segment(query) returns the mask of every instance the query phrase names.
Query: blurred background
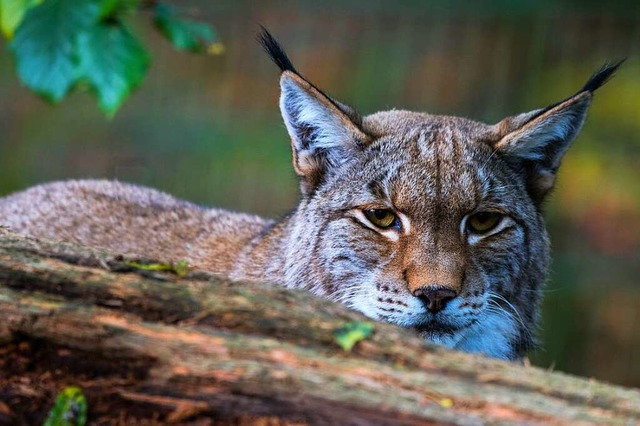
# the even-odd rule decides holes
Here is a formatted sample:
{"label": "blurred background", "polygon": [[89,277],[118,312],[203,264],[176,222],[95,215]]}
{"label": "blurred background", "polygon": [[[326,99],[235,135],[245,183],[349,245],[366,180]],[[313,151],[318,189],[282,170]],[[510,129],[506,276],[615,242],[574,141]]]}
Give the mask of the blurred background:
{"label": "blurred background", "polygon": [[44,181],[72,178],[112,178],[155,187],[196,202],[277,217],[296,205],[298,188],[291,166],[288,138],[278,112],[278,72],[254,40],[260,23],[268,27],[286,47],[297,68],[319,87],[365,114],[394,107],[442,114],[461,115],[492,123],[506,116],[548,105],[574,93],[604,61],[630,56],[614,80],[598,92],[584,130],[564,161],[555,192],[546,208],[553,245],[552,278],[546,289],[541,337],[544,346],[532,356],[533,364],[640,388],[640,3],[636,1],[481,1],[273,1],[178,1],[187,15],[213,24],[225,46],[224,55],[200,56],[177,52],[152,29],[146,18],[131,23],[150,48],[153,62],[146,80],[113,119],[106,119],[88,93],[77,92],[57,107],[50,107],[20,85],[4,41],[0,65],[0,196]]}

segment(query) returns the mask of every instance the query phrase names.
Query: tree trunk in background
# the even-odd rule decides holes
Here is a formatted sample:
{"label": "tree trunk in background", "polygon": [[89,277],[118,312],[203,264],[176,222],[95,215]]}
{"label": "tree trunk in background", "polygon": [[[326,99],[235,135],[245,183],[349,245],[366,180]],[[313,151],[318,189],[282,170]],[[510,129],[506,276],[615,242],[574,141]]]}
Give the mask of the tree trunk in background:
{"label": "tree trunk in background", "polygon": [[69,384],[82,387],[88,399],[90,424],[168,424],[248,424],[256,422],[263,425],[306,424],[476,424],[501,422],[550,424],[613,423],[632,424],[640,422],[640,392],[563,374],[430,347],[408,331],[377,322],[372,336],[358,343],[351,352],[345,352],[335,343],[334,332],[350,320],[366,321],[356,313],[303,292],[262,285],[233,282],[195,271],[182,278],[171,274],[134,270],[119,258],[65,244],[53,244],[19,237],[0,229],[0,423],[42,424],[57,392]]}

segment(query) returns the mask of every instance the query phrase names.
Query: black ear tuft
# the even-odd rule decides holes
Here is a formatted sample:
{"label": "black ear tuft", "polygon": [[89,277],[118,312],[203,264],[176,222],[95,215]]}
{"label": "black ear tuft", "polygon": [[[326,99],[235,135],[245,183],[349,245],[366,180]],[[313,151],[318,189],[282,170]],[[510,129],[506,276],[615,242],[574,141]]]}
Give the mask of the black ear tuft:
{"label": "black ear tuft", "polygon": [[261,30],[257,37],[258,41],[262,46],[275,64],[279,67],[282,72],[286,71],[290,71],[298,75],[298,73],[280,44],[278,42],[269,32],[264,26],[261,26]]}
{"label": "black ear tuft", "polygon": [[593,92],[600,87],[606,83],[614,74],[619,67],[626,59],[625,58],[612,63],[606,63],[597,71],[593,74],[584,86],[581,91],[582,92],[584,91]]}
{"label": "black ear tuft", "polygon": [[607,62],[597,71],[593,74],[584,86],[572,96],[561,101],[550,105],[539,110],[529,118],[532,120],[544,114],[550,110],[572,98],[585,92],[592,93],[597,89],[609,81],[620,66],[625,62],[627,58],[624,58],[615,62]]}

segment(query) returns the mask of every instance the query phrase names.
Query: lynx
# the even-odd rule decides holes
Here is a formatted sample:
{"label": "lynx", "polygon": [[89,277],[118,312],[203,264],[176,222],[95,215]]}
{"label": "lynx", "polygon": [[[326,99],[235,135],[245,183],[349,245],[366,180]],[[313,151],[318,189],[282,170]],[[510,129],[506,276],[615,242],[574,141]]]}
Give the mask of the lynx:
{"label": "lynx", "polygon": [[459,117],[393,110],[362,116],[352,108],[326,95],[298,72],[276,40],[265,29],[260,36],[261,43],[280,70],[280,108],[291,142],[294,169],[300,181],[301,198],[295,209],[279,221],[195,205],[152,189],[111,181],[70,181],[45,184],[0,199],[0,224],[27,235],[91,246],[116,253],[168,260],[186,260],[194,267],[242,280],[271,282],[291,288],[301,288],[341,303],[372,318],[416,330],[428,341],[460,350],[511,360],[520,358],[535,345],[542,286],[546,280],[549,261],[549,243],[541,212],[543,202],[551,190],[562,158],[583,125],[594,92],[611,77],[621,62],[604,65],[575,95],[547,107],[513,116],[491,125]]}

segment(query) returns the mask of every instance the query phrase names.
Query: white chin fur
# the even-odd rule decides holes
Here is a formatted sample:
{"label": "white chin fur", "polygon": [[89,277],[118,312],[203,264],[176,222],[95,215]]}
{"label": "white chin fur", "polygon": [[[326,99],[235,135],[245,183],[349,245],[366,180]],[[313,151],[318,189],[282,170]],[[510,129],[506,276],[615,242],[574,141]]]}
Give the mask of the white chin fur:
{"label": "white chin fur", "polygon": [[510,343],[514,341],[517,336],[517,329],[516,324],[513,319],[504,315],[497,313],[485,313],[482,314],[479,322],[464,330],[461,337],[451,348],[471,353],[480,353],[491,357],[508,360],[512,360],[516,358],[513,347]]}
{"label": "white chin fur", "polygon": [[517,329],[515,323],[512,319],[500,314],[494,313],[483,313],[479,321],[475,324],[452,334],[448,333],[430,333],[424,338],[429,342],[452,349],[458,350],[469,353],[479,353],[491,357],[507,360],[514,360],[516,356],[510,343],[516,338]]}

